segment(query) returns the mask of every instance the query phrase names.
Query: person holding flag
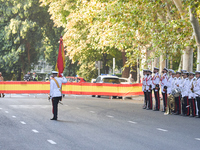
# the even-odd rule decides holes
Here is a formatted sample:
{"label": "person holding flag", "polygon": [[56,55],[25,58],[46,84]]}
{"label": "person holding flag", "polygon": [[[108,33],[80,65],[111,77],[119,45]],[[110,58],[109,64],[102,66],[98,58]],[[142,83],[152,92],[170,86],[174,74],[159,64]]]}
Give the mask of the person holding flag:
{"label": "person holding flag", "polygon": [[[56,67],[56,71],[52,71],[52,76],[53,74],[52,80],[50,82],[50,98],[52,101],[53,110],[52,108],[53,114],[53,118],[49,120],[57,120],[58,108],[58,104],[62,99],[62,83],[67,83],[67,79],[64,77],[63,77],[63,73],[65,66],[65,60],[64,53],[63,40],[61,35],[60,41],[58,57]],[[61,76],[62,78],[60,78]]]}

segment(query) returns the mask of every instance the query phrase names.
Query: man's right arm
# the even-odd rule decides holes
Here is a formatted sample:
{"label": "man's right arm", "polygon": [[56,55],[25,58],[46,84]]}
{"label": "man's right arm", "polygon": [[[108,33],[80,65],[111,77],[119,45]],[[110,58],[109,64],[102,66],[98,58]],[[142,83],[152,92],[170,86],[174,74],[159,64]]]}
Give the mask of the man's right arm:
{"label": "man's right arm", "polygon": [[67,79],[64,77],[62,77],[62,83],[67,83]]}

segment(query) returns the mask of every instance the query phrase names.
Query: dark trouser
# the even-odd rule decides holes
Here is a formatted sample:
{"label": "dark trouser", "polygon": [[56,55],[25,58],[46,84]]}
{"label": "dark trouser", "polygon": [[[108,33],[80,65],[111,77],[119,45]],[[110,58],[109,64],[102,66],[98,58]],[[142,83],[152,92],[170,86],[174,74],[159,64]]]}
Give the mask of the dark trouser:
{"label": "dark trouser", "polygon": [[188,96],[184,96],[186,97],[183,97],[182,109],[183,115],[185,115],[189,116],[190,115],[190,111],[189,102]]}
{"label": "dark trouser", "polygon": [[179,114],[181,114],[181,96],[177,97],[175,97],[175,104],[176,112]]}
{"label": "dark trouser", "polygon": [[147,106],[147,100],[148,94],[147,96],[148,92],[144,92],[144,107],[142,108],[146,108]]}
{"label": "dark trouser", "polygon": [[199,118],[200,116],[200,97],[196,97],[197,103],[198,113]]}
{"label": "dark trouser", "polygon": [[159,88],[156,92],[154,88],[155,103],[156,103],[155,108],[157,110],[161,109],[160,108],[160,101],[159,92]]}
{"label": "dark trouser", "polygon": [[190,105],[192,112],[192,116],[195,117],[196,115],[196,108],[195,99],[189,99]]}
{"label": "dark trouser", "polygon": [[167,103],[167,91],[164,92],[166,93],[162,93],[163,99],[163,104],[164,106],[163,105],[164,109],[163,111],[166,111]]}
{"label": "dark trouser", "polygon": [[52,111],[54,116],[52,117],[55,119],[57,119],[58,109],[58,104],[62,97],[53,97],[52,102],[53,107]]}
{"label": "dark trouser", "polygon": [[148,99],[147,97],[148,103],[148,108],[151,109],[152,109],[152,90],[150,90],[150,93],[148,90]]}
{"label": "dark trouser", "polygon": [[2,97],[6,96],[3,94],[5,93],[1,93],[0,94],[0,98],[1,96],[1,94],[2,94]]}

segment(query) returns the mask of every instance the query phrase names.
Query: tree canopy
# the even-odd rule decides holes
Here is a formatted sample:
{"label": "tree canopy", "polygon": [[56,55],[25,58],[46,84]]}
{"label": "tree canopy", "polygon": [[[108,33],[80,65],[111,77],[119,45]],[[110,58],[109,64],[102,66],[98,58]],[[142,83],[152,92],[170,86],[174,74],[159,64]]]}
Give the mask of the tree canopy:
{"label": "tree canopy", "polygon": [[[55,44],[56,38],[55,34],[59,33],[57,36],[59,39],[60,31],[58,28],[54,28],[53,20],[50,20],[50,16],[48,12],[48,6],[41,8],[39,0],[1,0],[0,2],[1,6],[0,11],[1,22],[0,27],[0,36],[1,36],[0,40],[1,50],[0,48],[1,53],[0,58],[0,68],[3,68],[6,78],[10,78],[10,79],[18,77],[19,81],[21,77],[21,71],[24,75],[28,71],[29,71],[38,63],[38,59],[46,56],[49,61],[48,53],[53,54],[47,50],[51,46],[55,54],[50,56],[55,57],[56,53],[56,49],[58,44]],[[47,54],[44,56],[44,50]],[[12,74],[15,74],[15,76],[12,77]],[[45,44],[47,47],[44,48]]]}
{"label": "tree canopy", "polygon": [[[152,53],[148,59],[151,60],[162,55],[166,56],[166,54],[170,57],[177,56],[181,56],[183,50],[189,45],[195,47],[195,39],[193,38],[193,31],[189,17],[189,7],[194,7],[197,11],[197,16],[199,16],[199,2],[194,0],[190,1],[180,1],[184,10],[185,14],[182,14],[177,8],[174,1],[170,0],[145,0],[141,1],[113,0],[106,0],[76,1],[60,0],[56,1],[48,0],[41,0],[44,5],[50,5],[49,12],[52,15],[55,25],[65,27],[64,41],[69,56],[74,61],[79,60],[80,64],[86,58],[90,58],[91,55],[95,55],[96,51],[100,54],[102,53],[115,54],[116,50],[121,51],[125,50],[127,58],[126,64],[132,65],[136,62],[136,58],[141,55],[141,49],[145,47]],[[59,5],[60,9],[54,10]],[[56,17],[59,13],[60,17]],[[183,15],[186,17],[180,17]]]}
{"label": "tree canopy", "polygon": [[51,65],[55,65],[58,46],[58,41],[61,34],[63,35],[65,49],[66,51],[66,62],[68,67],[76,67],[75,71],[71,69],[65,73],[68,75],[77,73],[89,80],[97,75],[97,71],[95,68],[95,62],[100,60],[104,62],[102,71],[107,73],[109,68],[112,68],[112,58],[116,58],[117,64],[119,68],[124,67],[134,67],[139,59],[140,64],[144,54],[148,57],[144,63],[146,64],[161,56],[165,59],[167,58],[173,60],[173,69],[177,70],[179,62],[181,61],[181,55],[187,51],[187,47],[193,48],[194,54],[194,60],[197,61],[196,54],[200,53],[197,49],[200,42],[200,31],[198,31],[200,12],[200,2],[196,0],[138,0],[134,1],[124,0],[84,0],[80,1],[62,0],[6,0],[0,0],[1,7],[0,12],[1,21],[0,28],[0,40],[1,50],[0,67],[7,66],[6,73],[13,73],[17,74],[24,73],[37,63],[39,57],[43,56]]}

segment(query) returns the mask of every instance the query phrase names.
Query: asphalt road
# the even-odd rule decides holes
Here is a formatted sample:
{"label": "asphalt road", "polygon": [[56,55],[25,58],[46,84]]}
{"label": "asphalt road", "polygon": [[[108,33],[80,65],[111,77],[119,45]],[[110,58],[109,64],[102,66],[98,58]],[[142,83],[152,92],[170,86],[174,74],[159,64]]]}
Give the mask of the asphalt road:
{"label": "asphalt road", "polygon": [[51,103],[46,99],[47,95],[38,95],[35,97],[32,95],[6,95],[6,98],[0,98],[0,149],[3,150],[170,150],[186,150],[190,149],[195,150],[200,150],[200,119],[196,118],[171,115],[165,116],[162,112],[158,112],[142,109],[142,101],[138,99],[130,100],[109,99],[108,97],[98,98],[93,98],[90,96],[66,96],[63,100],[63,105],[59,105],[58,121],[53,121],[49,119],[53,117],[51,113],[52,108]]}

